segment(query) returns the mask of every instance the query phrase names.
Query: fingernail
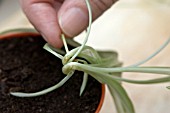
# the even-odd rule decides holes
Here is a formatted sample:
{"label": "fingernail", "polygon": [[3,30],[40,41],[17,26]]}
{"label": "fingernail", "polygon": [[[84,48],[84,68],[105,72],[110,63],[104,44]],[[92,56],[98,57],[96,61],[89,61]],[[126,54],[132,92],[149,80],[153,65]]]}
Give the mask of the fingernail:
{"label": "fingernail", "polygon": [[87,25],[88,21],[88,16],[82,9],[78,8],[73,8],[69,9],[65,12],[62,14],[61,15],[59,18],[59,23],[61,28],[65,34],[71,37],[75,36],[77,35],[85,29]]}

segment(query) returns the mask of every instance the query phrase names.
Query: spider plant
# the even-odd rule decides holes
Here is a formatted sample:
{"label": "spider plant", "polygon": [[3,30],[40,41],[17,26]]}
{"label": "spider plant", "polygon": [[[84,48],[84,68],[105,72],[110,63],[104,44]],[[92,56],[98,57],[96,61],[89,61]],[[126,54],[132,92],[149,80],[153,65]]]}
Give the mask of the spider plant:
{"label": "spider plant", "polygon": [[[83,43],[81,44],[80,44],[76,42],[71,39],[66,39],[64,35],[65,34],[61,35],[61,37],[63,41],[65,49],[65,51],[60,49],[55,48],[48,44],[48,43],[44,45],[44,49],[56,56],[58,58],[62,60],[63,66],[62,70],[64,74],[66,74],[65,78],[55,85],[51,87],[38,92],[32,93],[14,92],[10,92],[11,95],[19,97],[34,97],[46,94],[60,87],[70,79],[70,77],[74,76],[74,73],[76,70],[84,72],[82,84],[80,90],[80,95],[82,94],[85,89],[88,80],[88,76],[91,76],[101,83],[107,85],[110,91],[114,101],[118,113],[135,113],[135,111],[132,103],[125,90],[121,84],[121,82],[124,82],[136,84],[152,84],[168,82],[170,81],[170,67],[159,67],[153,66],[143,67],[139,65],[143,64],[152,58],[156,55],[169,44],[170,40],[170,38],[156,51],[151,55],[147,58],[139,62],[129,66],[124,67],[120,67],[123,65],[122,64],[118,59],[118,55],[116,52],[112,51],[98,51],[93,48],[86,45],[91,29],[92,19],[91,7],[89,1],[90,0],[85,0],[89,13],[89,25],[87,29],[87,34],[85,39]],[[146,80],[134,80],[121,77],[121,73],[123,73],[124,72],[132,72],[145,73],[162,74],[167,75],[165,78],[165,76],[158,78]],[[70,50],[68,49],[68,44],[76,48]]]}

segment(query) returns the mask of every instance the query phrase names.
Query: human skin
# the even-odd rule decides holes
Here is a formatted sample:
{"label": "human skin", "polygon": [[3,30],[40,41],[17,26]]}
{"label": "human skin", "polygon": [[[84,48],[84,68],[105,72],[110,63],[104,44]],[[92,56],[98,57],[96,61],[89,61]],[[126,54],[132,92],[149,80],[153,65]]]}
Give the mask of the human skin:
{"label": "human skin", "polygon": [[[85,0],[20,0],[20,3],[24,12],[29,20],[33,25],[40,33],[44,38],[47,42],[54,46],[54,47],[61,48],[63,44],[60,38],[61,34],[63,33],[68,37],[73,37],[85,30],[88,25],[88,11],[86,5]],[[93,21],[96,19],[109,8],[111,7],[113,3],[118,0],[90,0],[91,8],[92,6]]]}

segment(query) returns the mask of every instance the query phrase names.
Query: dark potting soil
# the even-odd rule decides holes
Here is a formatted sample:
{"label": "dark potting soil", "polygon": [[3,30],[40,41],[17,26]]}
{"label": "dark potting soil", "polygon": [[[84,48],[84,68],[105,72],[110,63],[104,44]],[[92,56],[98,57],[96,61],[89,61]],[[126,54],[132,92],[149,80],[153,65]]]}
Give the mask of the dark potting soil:
{"label": "dark potting soil", "polygon": [[0,40],[0,113],[94,113],[99,103],[101,95],[101,85],[96,81],[90,77],[89,78],[88,84],[85,91],[82,96],[79,96],[79,92],[82,80],[83,72],[76,72],[71,79],[66,82],[63,86],[58,89],[47,94],[42,96],[29,98],[22,98],[16,97],[9,95],[9,91],[13,91],[32,92],[39,91],[54,85],[60,81],[60,80],[66,76],[61,72],[62,66],[61,60],[57,58],[42,48],[45,42],[40,36],[36,37],[32,37],[26,36],[28,37],[16,37],[12,39],[6,39]]}

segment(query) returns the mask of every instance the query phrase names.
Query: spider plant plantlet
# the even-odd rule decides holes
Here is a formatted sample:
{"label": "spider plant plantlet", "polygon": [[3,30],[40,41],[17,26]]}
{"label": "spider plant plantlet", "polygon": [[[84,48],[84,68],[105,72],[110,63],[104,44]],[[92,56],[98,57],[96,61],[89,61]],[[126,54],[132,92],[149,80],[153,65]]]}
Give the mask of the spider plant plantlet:
{"label": "spider plant plantlet", "polygon": [[[122,63],[118,60],[118,56],[116,52],[110,51],[98,51],[86,45],[91,29],[92,19],[91,7],[89,1],[90,0],[85,0],[88,9],[89,15],[89,25],[87,29],[87,34],[85,39],[82,45],[79,44],[75,42],[71,39],[65,39],[64,35],[61,35],[62,40],[64,44],[65,50],[65,51],[55,48],[48,44],[48,43],[44,45],[44,49],[45,49],[49,52],[54,55],[58,58],[62,60],[63,66],[62,70],[64,74],[66,74],[65,78],[55,85],[51,87],[38,92],[33,93],[11,92],[10,93],[11,95],[19,97],[34,97],[46,94],[60,87],[70,79],[70,77],[74,76],[74,73],[76,70],[84,72],[82,85],[80,89],[80,94],[81,96],[85,88],[88,80],[88,76],[91,76],[100,82],[107,85],[113,98],[118,113],[135,113],[135,111],[132,103],[130,99],[125,90],[121,84],[121,82],[126,82],[136,84],[152,84],[168,82],[170,81],[170,67],[157,67],[153,66],[147,67],[142,67],[139,65],[143,64],[148,61],[155,56],[170,43],[170,38],[156,51],[151,55],[145,59],[139,62],[129,66],[125,67],[121,67]],[[131,72],[146,73],[161,74],[168,75],[165,77],[158,78],[146,80],[133,80],[120,77],[122,72]],[[67,44],[71,45],[71,46],[75,47],[74,49],[70,50],[68,48]]]}

